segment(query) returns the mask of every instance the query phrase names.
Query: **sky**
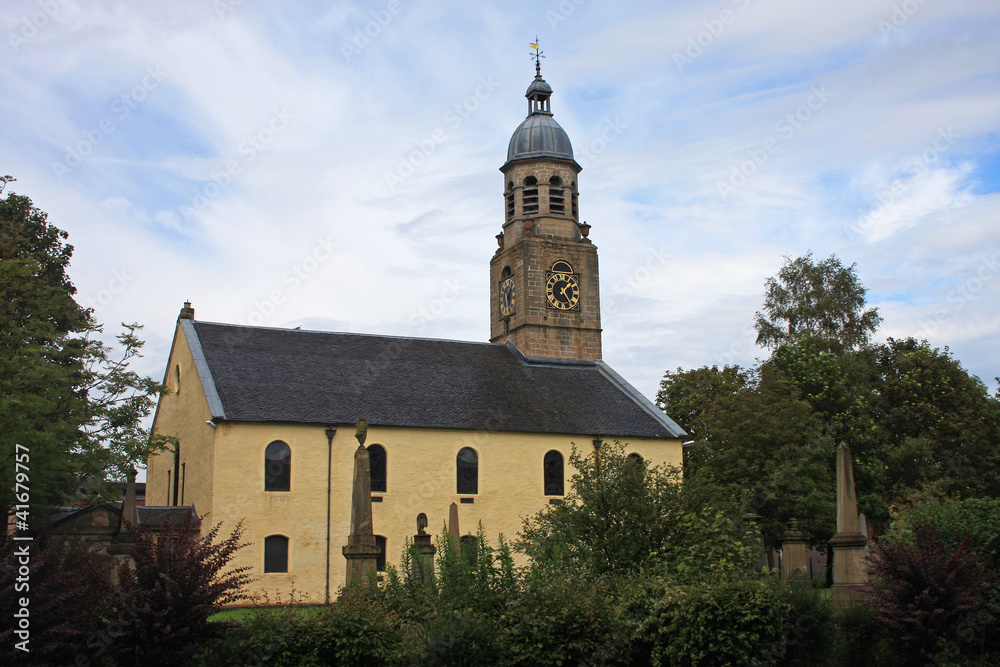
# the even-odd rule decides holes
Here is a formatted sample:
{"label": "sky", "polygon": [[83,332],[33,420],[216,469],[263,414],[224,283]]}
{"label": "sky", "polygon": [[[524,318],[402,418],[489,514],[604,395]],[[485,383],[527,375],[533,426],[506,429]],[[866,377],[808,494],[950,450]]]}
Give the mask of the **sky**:
{"label": "sky", "polygon": [[720,0],[712,2],[285,2],[252,0],[150,2],[6,1],[0,17],[0,173],[18,178],[8,189],[31,197],[76,247],[68,274],[110,337],[125,322],[141,322],[147,344],[136,370],[161,379],[178,312],[189,299],[202,321],[477,341],[489,338],[489,268],[504,215],[502,166],[510,136],[526,114],[525,91],[535,72],[529,42],[539,40],[555,118],[570,135],[579,164],[580,213],[600,254],[604,360],[651,399],[665,371],[734,363],[750,365],[768,353],[755,346],[754,313],[762,307],[765,279],[778,273],[786,257],[834,255],[855,270],[884,319],[877,338],[913,336],[944,347],[994,390],[1000,360],[1000,2],[956,0]]}

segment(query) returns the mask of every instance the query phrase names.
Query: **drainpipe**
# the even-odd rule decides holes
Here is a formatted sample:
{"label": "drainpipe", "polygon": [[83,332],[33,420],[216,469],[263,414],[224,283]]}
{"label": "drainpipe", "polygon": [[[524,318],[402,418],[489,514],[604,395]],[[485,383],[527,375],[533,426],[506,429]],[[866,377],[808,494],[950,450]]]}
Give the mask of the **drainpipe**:
{"label": "drainpipe", "polygon": [[328,469],[327,502],[326,537],[326,590],[325,594],[326,600],[326,604],[330,604],[330,532],[331,510],[331,489],[332,467],[332,441],[336,433],[336,427],[330,426],[325,431],[328,441]]}

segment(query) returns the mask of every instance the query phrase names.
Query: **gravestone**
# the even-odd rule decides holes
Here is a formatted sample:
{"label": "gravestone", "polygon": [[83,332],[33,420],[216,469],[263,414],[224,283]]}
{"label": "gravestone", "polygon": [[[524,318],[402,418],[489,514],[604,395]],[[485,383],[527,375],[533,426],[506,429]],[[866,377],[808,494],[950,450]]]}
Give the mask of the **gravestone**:
{"label": "gravestone", "polygon": [[417,518],[417,533],[413,538],[416,551],[415,557],[412,562],[412,578],[418,585],[431,586],[433,582],[435,547],[431,541],[431,536],[426,532],[427,518],[424,513],[420,513]]}
{"label": "gravestone", "polygon": [[807,556],[808,534],[798,529],[798,522],[795,518],[789,521],[789,530],[782,534],[780,540],[782,549],[781,572],[781,578],[787,580],[804,580],[809,578],[809,572]]}

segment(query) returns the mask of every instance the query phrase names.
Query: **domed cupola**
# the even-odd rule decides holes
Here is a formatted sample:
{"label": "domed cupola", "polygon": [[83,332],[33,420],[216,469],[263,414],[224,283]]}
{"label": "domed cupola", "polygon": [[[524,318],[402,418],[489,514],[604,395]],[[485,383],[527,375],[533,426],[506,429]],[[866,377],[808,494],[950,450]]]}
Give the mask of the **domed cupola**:
{"label": "domed cupola", "polygon": [[540,63],[536,60],[536,74],[525,95],[528,101],[528,116],[513,133],[508,147],[507,162],[528,158],[547,157],[570,160],[574,159],[572,146],[568,135],[553,117],[550,107],[551,86],[540,75]]}

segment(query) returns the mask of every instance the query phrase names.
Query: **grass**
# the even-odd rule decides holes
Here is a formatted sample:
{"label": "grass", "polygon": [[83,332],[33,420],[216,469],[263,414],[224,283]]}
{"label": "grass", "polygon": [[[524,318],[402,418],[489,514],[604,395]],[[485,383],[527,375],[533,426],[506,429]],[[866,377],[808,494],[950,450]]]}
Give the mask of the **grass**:
{"label": "grass", "polygon": [[256,613],[277,613],[291,608],[296,613],[306,614],[318,608],[314,606],[291,605],[289,606],[271,606],[245,607],[228,609],[217,613],[209,617],[208,621],[212,622],[225,621],[244,621],[248,620],[250,616]]}

